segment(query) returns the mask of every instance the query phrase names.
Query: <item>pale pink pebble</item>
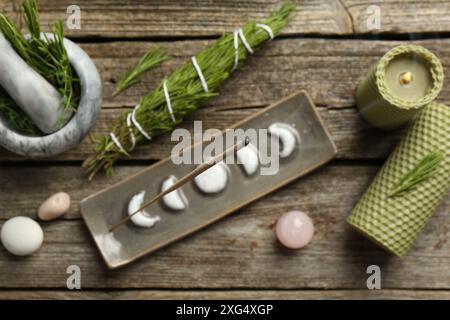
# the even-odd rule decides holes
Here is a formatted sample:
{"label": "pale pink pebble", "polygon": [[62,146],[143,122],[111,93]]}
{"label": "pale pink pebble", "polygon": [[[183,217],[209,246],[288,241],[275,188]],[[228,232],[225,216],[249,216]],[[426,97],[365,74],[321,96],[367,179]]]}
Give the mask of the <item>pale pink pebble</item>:
{"label": "pale pink pebble", "polygon": [[46,221],[55,219],[61,216],[66,213],[69,209],[71,204],[71,200],[69,195],[64,192],[58,192],[50,197],[42,203],[38,210],[38,217],[42,220]]}
{"label": "pale pink pebble", "polygon": [[289,211],[281,216],[278,220],[276,226],[276,233],[277,237],[282,244],[288,248],[294,249],[298,249],[302,248],[308,244],[311,240],[313,236],[314,232],[314,226],[312,221],[310,217],[304,213],[299,211]]}

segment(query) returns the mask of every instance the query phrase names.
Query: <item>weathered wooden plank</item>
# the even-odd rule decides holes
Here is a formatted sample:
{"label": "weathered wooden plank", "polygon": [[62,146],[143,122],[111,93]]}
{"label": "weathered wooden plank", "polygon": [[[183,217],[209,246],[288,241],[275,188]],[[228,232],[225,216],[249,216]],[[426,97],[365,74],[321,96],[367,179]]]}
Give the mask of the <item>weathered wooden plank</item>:
{"label": "weathered wooden plank", "polygon": [[[237,72],[221,86],[220,95],[207,104],[227,108],[231,108],[267,105],[299,89],[307,89],[317,105],[335,107],[348,107],[354,105],[354,93],[359,82],[366,74],[370,68],[385,53],[392,48],[406,42],[398,41],[329,40],[319,39],[281,39],[268,43],[247,61],[242,70]],[[138,103],[141,96],[146,94],[176,67],[187,61],[212,41],[206,40],[201,41],[151,42],[119,42],[95,44],[83,44],[82,46],[93,58],[102,75],[104,87],[104,107],[133,106]],[[165,47],[173,59],[165,63],[159,68],[146,74],[142,83],[133,87],[114,99],[111,96],[115,83],[130,64],[132,64],[150,48],[158,45]],[[412,42],[424,46],[436,53],[443,63],[446,73],[450,74],[450,39],[440,39],[438,40],[427,40]],[[450,103],[450,86],[446,85],[440,97],[442,101]]]}
{"label": "weathered wooden plank", "polygon": [[[179,37],[216,36],[242,25],[248,18],[257,19],[266,18],[270,11],[282,4],[276,0],[240,1],[236,0],[202,1],[193,0],[181,1],[149,1],[79,0],[76,4],[81,8],[81,30],[68,30],[69,35],[75,37]],[[286,35],[311,34],[327,34],[350,35],[354,33],[362,34],[371,32],[366,25],[369,16],[368,7],[372,5],[379,5],[381,12],[381,33],[416,33],[425,32],[429,33],[450,31],[450,4],[444,0],[410,1],[391,0],[370,2],[359,0],[294,0],[298,10],[293,14],[290,24],[282,33]],[[44,28],[58,19],[68,19],[67,7],[74,4],[69,0],[54,1],[50,0],[39,0],[42,23]],[[4,0],[0,6],[2,12],[15,4],[15,12],[19,12],[19,5],[23,0]]]}
{"label": "weathered wooden plank", "polygon": [[116,291],[112,290],[108,291],[78,291],[37,290],[23,291],[10,290],[6,291],[0,291],[0,299],[5,300],[44,299],[48,300],[83,299],[105,300],[116,299],[125,300],[129,299],[138,300],[192,300],[202,299],[225,300],[243,299],[246,300],[257,300],[261,299],[278,300],[298,299],[303,300],[334,300],[338,299],[351,300],[369,299],[373,300],[377,299],[384,300],[398,299],[405,300],[419,300],[423,299],[428,300],[446,300],[450,299],[450,292],[439,290],[280,290],[234,290],[230,291],[224,290],[209,290],[205,291],[199,290],[186,291],[176,290],[124,290]]}
{"label": "weathered wooden plank", "polygon": [[[450,289],[450,246],[448,242],[450,198],[446,198],[436,215],[432,219],[408,256],[402,259],[392,257],[352,230],[345,224],[345,218],[376,172],[377,166],[344,166],[329,165],[255,203],[198,233],[142,259],[122,269],[111,271],[106,269],[82,221],[78,220],[65,220],[43,223],[45,234],[45,244],[38,253],[25,259],[15,258],[0,249],[0,288],[66,288],[66,267],[73,264],[80,266],[82,273],[82,288],[257,288],[315,289],[319,288],[364,289],[366,284],[366,267],[375,263],[382,268],[382,288],[430,288]],[[3,219],[15,214],[32,215],[44,194],[64,189],[70,192],[76,202],[82,197],[109,184],[107,180],[98,180],[88,184],[81,176],[80,169],[75,167],[41,167],[33,168],[3,167],[2,172],[2,185],[8,185],[1,192],[0,213]],[[312,243],[305,250],[294,252],[282,248],[275,239],[272,229],[273,223],[280,214],[291,209],[301,209],[309,212],[315,223],[316,233]],[[141,168],[120,166],[117,171],[117,180]],[[70,215],[75,217],[76,211],[72,210]]]}
{"label": "weathered wooden plank", "polygon": [[[243,25],[249,19],[265,19],[269,13],[280,6],[282,2],[277,0],[255,1],[221,0],[220,1],[196,0],[178,1],[172,0],[168,1],[156,0],[151,1],[141,0],[136,1],[92,0],[80,0],[75,3],[81,8],[81,30],[68,30],[69,36],[80,37],[173,37],[215,36],[232,30]],[[336,0],[308,0],[304,1],[294,0],[299,8],[292,15],[290,24],[283,34],[315,33],[334,34],[350,34],[352,30],[350,19],[344,7]],[[74,4],[73,1],[67,0],[54,1],[50,0],[39,0],[40,12],[43,26],[48,26],[57,19],[68,20],[67,7]],[[7,5],[13,2],[19,3],[23,0],[5,0]]]}
{"label": "weathered wooden plank", "polygon": [[[359,118],[354,108],[340,111],[334,109],[354,106],[354,91],[358,83],[370,66],[385,52],[401,42],[381,41],[305,40],[285,39],[270,43],[261,51],[249,60],[249,64],[227,81],[221,90],[221,94],[202,109],[192,114],[182,126],[189,126],[193,119],[205,121],[205,127],[214,127],[223,129],[255,111],[247,107],[263,106],[271,103],[302,88],[308,90],[316,104],[331,110],[320,110],[340,150],[339,158],[368,158],[385,157],[397,139],[397,135],[385,135],[371,128]],[[147,42],[88,44],[82,45],[94,59],[103,77],[104,89],[104,109],[111,107],[132,106],[138,102],[140,97],[156,85],[165,74],[197,52],[200,47],[207,45],[208,41],[178,41],[163,44],[175,58],[160,68],[147,74],[142,84],[136,86],[115,99],[110,98],[114,83],[128,65],[156,43]],[[169,154],[170,147],[167,136],[132,154],[134,159],[161,159]],[[436,52],[441,58],[447,72],[450,72],[450,40],[430,40],[417,42]],[[84,160],[91,152],[91,147],[87,141],[74,150],[60,156],[55,160]],[[104,110],[93,133],[105,133],[113,120],[122,110],[107,111]],[[446,85],[440,97],[441,102],[450,103],[450,86]],[[0,160],[21,160],[3,150],[0,154]]]}
{"label": "weathered wooden plank", "polygon": [[16,3],[13,1],[4,1],[0,2],[0,12],[11,17],[11,18],[16,20],[16,21],[20,20],[17,18],[19,18],[17,12],[17,3]]}
{"label": "weathered wooden plank", "polygon": [[[387,135],[383,132],[369,127],[358,115],[356,109],[347,109],[343,110],[320,108],[320,112],[338,148],[338,159],[383,158],[387,155],[399,139],[401,132],[397,132]],[[222,130],[247,117],[258,111],[260,108],[250,108],[223,110],[217,107],[206,107],[190,116],[181,126],[188,129],[192,134],[194,120],[202,120],[204,129],[215,128]],[[166,134],[153,140],[150,144],[137,149],[132,153],[132,157],[125,160],[158,160],[169,156],[173,147],[176,143],[170,141],[170,134]],[[92,154],[93,148],[90,138],[86,138],[81,144],[74,149],[52,159],[54,161],[77,160],[83,160]],[[113,121],[120,116],[125,109],[104,109],[92,133],[97,134],[107,134]],[[0,150],[0,159],[4,161],[21,161],[26,160],[5,150]]]}
{"label": "weathered wooden plank", "polygon": [[[26,215],[32,217],[36,217],[38,208],[41,202],[52,194],[64,189],[71,195],[72,201],[71,208],[66,216],[69,219],[73,219],[80,218],[78,206],[80,200],[93,193],[119,181],[127,176],[145,167],[139,166],[120,167],[115,175],[109,179],[104,176],[100,176],[92,181],[87,181],[85,174],[80,166],[76,165],[70,166],[50,166],[46,165],[33,167],[32,165],[15,167],[5,166],[0,167],[0,181],[6,183],[14,185],[14,191],[3,188],[0,192],[0,219],[4,219],[20,215]],[[18,197],[18,194],[27,194],[27,197]],[[37,183],[41,186],[37,188]]]}
{"label": "weathered wooden plank", "polygon": [[[284,39],[270,42],[248,60],[244,67],[222,85],[219,96],[210,101],[207,106],[217,106],[223,108],[237,108],[266,105],[301,88],[309,91],[316,105],[334,107],[348,107],[354,105],[354,92],[359,82],[365,75],[369,69],[387,50],[406,42],[392,41],[333,40],[299,39]],[[86,44],[81,45],[94,60],[102,76],[104,88],[103,94],[105,107],[133,106],[138,103],[140,98],[158,84],[174,68],[185,62],[212,41],[198,41],[152,42],[122,42]],[[115,98],[111,96],[115,83],[127,68],[149,49],[159,45],[165,47],[173,59],[165,63],[161,67],[146,74],[141,84],[137,85]],[[445,68],[446,73],[450,73],[450,39],[428,40],[414,42],[430,49],[440,57]],[[440,98],[444,102],[450,103],[450,86],[445,86]]]}
{"label": "weathered wooden plank", "polygon": [[366,33],[372,31],[367,28],[367,20],[369,16],[373,11],[368,11],[368,7],[372,5],[376,5],[380,8],[381,18],[381,32],[396,33],[416,33],[425,32],[429,33],[446,32],[450,31],[450,2],[443,0],[411,1],[392,0],[376,1],[370,2],[359,0],[342,0],[350,15],[354,24],[354,29],[355,33]]}

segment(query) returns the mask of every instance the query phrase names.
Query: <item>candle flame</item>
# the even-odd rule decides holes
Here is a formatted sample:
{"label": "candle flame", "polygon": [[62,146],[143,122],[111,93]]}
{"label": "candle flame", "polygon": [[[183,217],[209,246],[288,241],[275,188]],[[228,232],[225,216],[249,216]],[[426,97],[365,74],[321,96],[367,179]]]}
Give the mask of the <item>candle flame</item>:
{"label": "candle flame", "polygon": [[401,74],[399,80],[402,85],[408,85],[415,80],[412,73],[410,72],[405,72]]}

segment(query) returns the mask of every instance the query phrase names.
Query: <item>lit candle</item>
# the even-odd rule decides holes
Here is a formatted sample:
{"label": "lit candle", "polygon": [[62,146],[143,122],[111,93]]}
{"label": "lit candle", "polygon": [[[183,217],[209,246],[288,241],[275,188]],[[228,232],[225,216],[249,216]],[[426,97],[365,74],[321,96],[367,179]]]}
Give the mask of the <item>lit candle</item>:
{"label": "lit candle", "polygon": [[414,45],[403,45],[395,48],[386,53],[374,67],[366,78],[359,85],[356,96],[356,103],[363,117],[369,122],[378,128],[389,130],[398,128],[410,120],[425,106],[434,100],[442,89],[444,75],[442,66],[438,58],[432,53],[423,47]]}

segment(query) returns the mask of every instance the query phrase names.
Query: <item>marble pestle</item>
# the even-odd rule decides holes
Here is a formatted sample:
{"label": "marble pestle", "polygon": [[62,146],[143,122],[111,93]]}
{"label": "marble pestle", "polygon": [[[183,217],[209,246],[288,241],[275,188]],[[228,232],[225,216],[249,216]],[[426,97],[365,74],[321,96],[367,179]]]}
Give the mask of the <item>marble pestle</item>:
{"label": "marble pestle", "polygon": [[0,85],[10,96],[16,103],[33,121],[36,126],[44,133],[49,134],[58,130],[72,115],[72,110],[64,110],[61,104],[61,97],[59,93],[48,81],[29,66],[26,63],[17,53],[0,32]]}

